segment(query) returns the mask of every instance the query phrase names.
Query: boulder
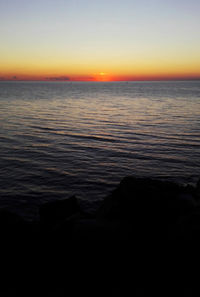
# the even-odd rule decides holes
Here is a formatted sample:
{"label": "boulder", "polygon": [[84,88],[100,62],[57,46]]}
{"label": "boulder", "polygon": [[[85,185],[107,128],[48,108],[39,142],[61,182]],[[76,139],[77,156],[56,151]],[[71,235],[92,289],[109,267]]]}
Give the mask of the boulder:
{"label": "boulder", "polygon": [[69,198],[64,200],[59,200],[53,201],[43,204],[40,208],[40,221],[42,226],[47,228],[52,229],[57,225],[61,224],[63,222],[67,219],[81,212],[78,202],[75,196],[73,196]]}
{"label": "boulder", "polygon": [[187,215],[180,218],[175,229],[174,236],[176,240],[193,241],[200,243],[200,209],[198,206],[196,209]]}
{"label": "boulder", "polygon": [[200,179],[199,179],[196,185],[196,195],[199,200],[200,198]]}
{"label": "boulder", "polygon": [[4,246],[5,248],[14,243],[15,247],[20,246],[34,242],[37,237],[38,237],[39,233],[39,227],[37,222],[30,222],[23,220],[20,216],[5,209],[1,209],[0,212],[0,229],[1,247]]}
{"label": "boulder", "polygon": [[185,187],[172,182],[156,180],[145,178],[125,177],[115,191],[108,197],[104,201],[97,214],[97,218],[102,218],[110,220],[124,220],[129,222],[132,226],[133,232],[137,238],[145,237],[149,239],[167,238],[180,216],[186,215],[192,211],[196,206],[195,201],[193,198],[192,191]]}
{"label": "boulder", "polygon": [[23,222],[23,220],[20,216],[5,209],[1,209],[0,212],[0,229],[4,228],[5,227],[10,227],[12,228],[14,226],[18,225],[18,224]]}
{"label": "boulder", "polygon": [[126,240],[130,237],[128,233],[129,229],[127,225],[125,223],[123,224],[119,221],[118,220],[112,221],[97,219],[81,219],[76,221],[74,225],[73,240],[88,241],[117,241]]}
{"label": "boulder", "polygon": [[149,207],[154,209],[158,209],[164,202],[169,201],[173,201],[174,197],[181,193],[181,187],[174,183],[161,181],[157,180],[153,180],[148,178],[144,178],[126,177],[121,182],[117,189],[113,191],[113,193],[104,200],[102,205],[99,210],[97,215],[101,217],[114,218],[127,218],[132,219],[134,212],[138,213],[140,211],[149,210]]}

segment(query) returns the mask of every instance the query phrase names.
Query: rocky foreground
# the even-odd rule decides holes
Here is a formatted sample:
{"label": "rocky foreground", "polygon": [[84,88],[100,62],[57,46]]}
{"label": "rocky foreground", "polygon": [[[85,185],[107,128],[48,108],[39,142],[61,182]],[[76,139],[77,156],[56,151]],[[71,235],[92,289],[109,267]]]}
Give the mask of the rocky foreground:
{"label": "rocky foreground", "polygon": [[40,222],[26,222],[20,217],[5,210],[0,210],[1,265],[0,292],[2,296],[122,296],[200,296],[200,278],[198,261],[200,236],[200,180],[196,186],[183,186],[170,182],[142,178],[128,177],[123,179],[117,188],[102,203],[95,215],[89,215],[82,210],[75,196],[61,201],[53,201],[40,207]]}

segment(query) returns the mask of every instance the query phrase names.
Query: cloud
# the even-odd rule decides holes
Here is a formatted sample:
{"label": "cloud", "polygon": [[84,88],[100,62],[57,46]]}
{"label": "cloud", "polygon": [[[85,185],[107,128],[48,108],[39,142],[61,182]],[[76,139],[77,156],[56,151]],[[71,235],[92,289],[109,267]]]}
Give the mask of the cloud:
{"label": "cloud", "polygon": [[74,80],[76,80],[80,81],[78,80],[82,81],[93,80],[96,78],[92,76],[78,76],[74,78],[76,79]]}
{"label": "cloud", "polygon": [[69,81],[70,79],[70,77],[66,76],[62,76],[58,77],[46,77],[47,80],[54,81]]}
{"label": "cloud", "polygon": [[0,80],[5,80],[5,77],[0,77]]}

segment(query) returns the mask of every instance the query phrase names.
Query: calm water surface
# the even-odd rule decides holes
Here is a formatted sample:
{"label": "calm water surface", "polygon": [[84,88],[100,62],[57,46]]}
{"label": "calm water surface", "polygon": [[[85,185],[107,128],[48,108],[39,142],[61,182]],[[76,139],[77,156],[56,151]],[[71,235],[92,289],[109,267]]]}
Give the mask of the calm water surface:
{"label": "calm water surface", "polygon": [[145,176],[174,180],[183,183],[195,183],[200,175],[200,81],[191,82],[117,82],[113,83],[53,82],[0,82],[0,207],[6,207],[19,213],[27,218],[35,217],[39,204],[53,199],[62,198],[75,194],[86,207],[92,207],[110,192],[123,177],[128,175]]}

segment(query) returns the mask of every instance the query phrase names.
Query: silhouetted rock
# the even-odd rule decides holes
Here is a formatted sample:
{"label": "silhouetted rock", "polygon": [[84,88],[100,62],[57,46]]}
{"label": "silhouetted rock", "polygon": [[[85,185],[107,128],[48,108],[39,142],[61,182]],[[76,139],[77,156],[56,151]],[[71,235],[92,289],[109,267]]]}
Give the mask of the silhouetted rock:
{"label": "silhouetted rock", "polygon": [[110,220],[100,219],[81,219],[74,222],[74,225],[73,240],[88,241],[106,241],[127,240],[129,237],[129,225],[127,225],[124,221],[123,224],[120,220],[108,221]]}
{"label": "silhouetted rock", "polygon": [[12,213],[4,209],[5,210],[1,209],[3,210],[0,210],[0,232],[1,248],[4,248],[6,252],[8,247],[12,247],[14,244],[13,256],[17,249],[22,249],[25,245],[30,248],[39,239],[40,229],[39,224],[36,222],[28,222],[22,219],[21,217],[14,213]]}
{"label": "silhouetted rock", "polygon": [[[164,205],[162,205],[168,202],[166,206],[171,207],[169,204],[174,203],[174,199],[178,197],[185,190],[178,185],[174,183],[155,180],[144,178],[125,177],[121,182],[119,186],[113,192],[110,196],[105,199],[98,213],[98,216],[111,219],[116,218],[132,219],[137,214],[139,210],[143,211],[146,210],[148,211],[153,208],[157,210],[161,209]],[[172,205],[173,207],[176,205]]]}
{"label": "silhouetted rock", "polygon": [[156,239],[160,239],[164,238],[166,240],[171,235],[174,225],[181,216],[186,215],[192,211],[196,205],[192,193],[193,189],[186,188],[175,183],[144,178],[125,177],[115,191],[108,197],[104,201],[97,215],[98,218],[102,218],[110,220],[127,220],[132,226],[132,233],[136,235],[137,238]]}
{"label": "silhouetted rock", "polygon": [[194,241],[200,243],[200,209],[199,207],[195,209],[192,212],[185,216],[181,217],[176,227],[176,235],[175,239],[187,241]]}
{"label": "silhouetted rock", "polygon": [[196,195],[199,200],[200,198],[200,179],[199,179],[196,186]]}
{"label": "silhouetted rock", "polygon": [[24,221],[20,216],[5,209],[1,209],[0,212],[0,227],[1,229],[5,227],[6,226],[15,226],[20,223],[24,222]]}
{"label": "silhouetted rock", "polygon": [[[40,210],[40,220],[38,224],[26,222],[20,217],[5,210],[0,210],[0,234],[1,244],[6,246],[5,252],[1,253],[5,259],[5,264],[1,268],[3,275],[0,293],[10,288],[11,295],[20,296],[26,296],[29,289],[37,296],[57,296],[59,291],[60,296],[171,296],[184,295],[193,296],[190,289],[194,287],[193,276],[188,280],[192,270],[184,270],[180,265],[176,271],[173,266],[177,257],[174,253],[175,245],[183,241],[191,241],[200,242],[200,209],[198,197],[200,181],[196,188],[189,186],[182,186],[175,183],[144,178],[127,177],[123,179],[113,193],[103,201],[102,205],[95,216],[86,216],[82,211],[75,197],[64,200],[50,202],[43,205]],[[186,251],[180,261],[185,268],[186,262],[187,253],[191,262],[191,254]],[[12,237],[12,245],[7,239]],[[27,238],[32,239],[27,246]],[[196,281],[196,290],[200,291]],[[7,248],[11,246],[11,253]],[[170,254],[170,245],[173,249]],[[179,275],[180,281],[176,281]],[[21,273],[19,267],[23,268]],[[169,274],[166,268],[169,267]]]}
{"label": "silhouetted rock", "polygon": [[0,210],[0,235],[11,239],[15,237],[18,237],[24,235],[26,232],[28,236],[30,232],[29,226],[30,224],[22,219],[21,217],[14,213],[12,213],[6,210],[7,209],[4,209]]}
{"label": "silhouetted rock", "polygon": [[57,223],[58,225],[60,224],[67,219],[72,216],[76,215],[81,212],[79,205],[75,196],[73,196],[69,198],[64,200],[59,200],[46,203],[41,206],[40,211],[40,219],[42,226],[46,227],[52,229],[50,228],[56,227]]}

